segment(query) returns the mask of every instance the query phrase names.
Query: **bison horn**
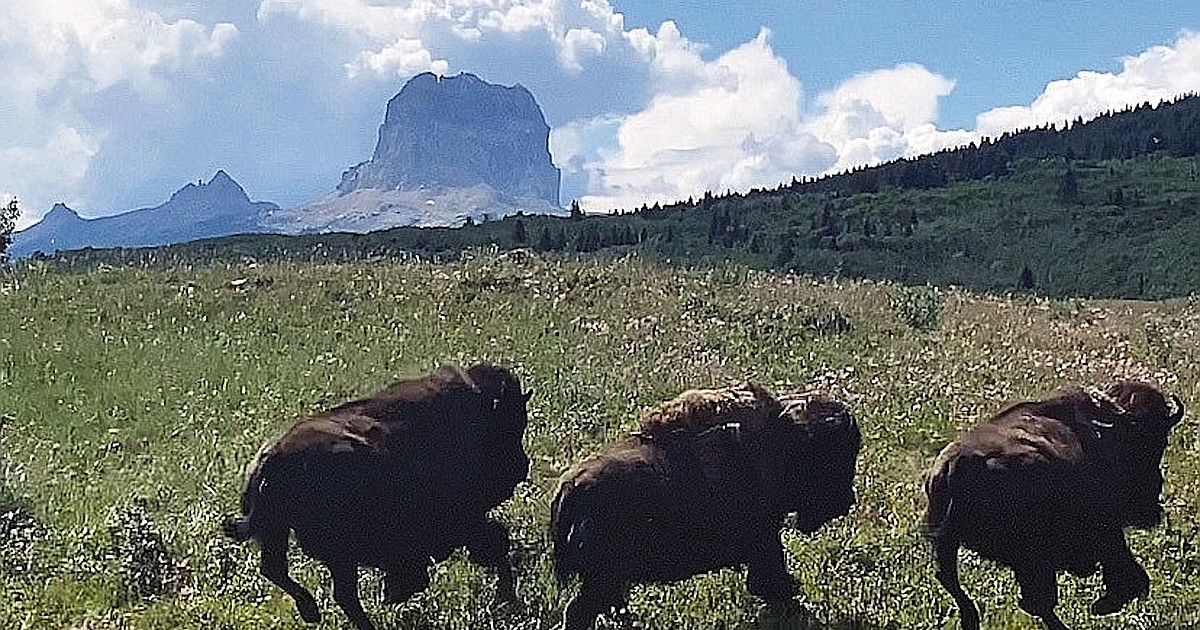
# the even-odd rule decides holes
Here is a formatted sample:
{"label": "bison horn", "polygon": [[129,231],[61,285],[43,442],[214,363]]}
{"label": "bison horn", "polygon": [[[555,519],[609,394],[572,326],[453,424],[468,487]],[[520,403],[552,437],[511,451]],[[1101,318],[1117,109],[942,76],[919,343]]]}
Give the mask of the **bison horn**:
{"label": "bison horn", "polygon": [[1174,426],[1182,419],[1185,412],[1185,408],[1180,398],[1176,395],[1172,393],[1171,398],[1176,408],[1175,412],[1170,415],[1167,419],[1168,427]]}

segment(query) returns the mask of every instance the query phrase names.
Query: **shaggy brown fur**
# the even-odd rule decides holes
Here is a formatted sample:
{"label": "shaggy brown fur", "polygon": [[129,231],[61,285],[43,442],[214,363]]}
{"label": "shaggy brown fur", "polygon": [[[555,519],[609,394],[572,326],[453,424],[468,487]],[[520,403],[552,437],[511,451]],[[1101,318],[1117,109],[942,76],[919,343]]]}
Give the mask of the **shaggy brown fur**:
{"label": "shaggy brown fur", "polygon": [[640,428],[643,433],[654,436],[660,436],[675,432],[696,433],[724,425],[738,424],[743,431],[758,431],[764,424],[773,422],[782,410],[781,404],[765,388],[753,383],[748,383],[742,386],[713,389],[696,389],[686,391],[642,415],[640,419]]}
{"label": "shaggy brown fur", "polygon": [[424,378],[398,381],[372,397],[348,403],[303,419],[262,450],[250,471],[241,500],[243,517],[226,524],[226,533],[238,541],[254,538],[260,545],[262,574],[292,596],[304,621],[315,622],[321,617],[311,593],[287,575],[287,547],[291,531],[306,554],[326,564],[334,578],[334,598],[359,630],[374,629],[360,605],[357,590],[357,567],[370,566],[385,569],[385,598],[398,603],[428,586],[428,563],[447,558],[454,548],[466,546],[474,561],[498,571],[500,597],[515,600],[513,577],[507,558],[508,534],[503,525],[488,518],[488,511],[510,497],[516,485],[526,478],[529,462],[521,443],[527,420],[526,405],[529,396],[508,369],[479,363],[466,371],[449,365]]}
{"label": "shaggy brown fur", "polygon": [[1109,614],[1148,592],[1149,578],[1128,549],[1123,532],[1125,526],[1153,527],[1161,520],[1162,458],[1169,432],[1185,412],[1177,398],[1172,413],[1163,394],[1150,385],[1126,381],[1099,393],[1070,388],[1046,400],[1013,404],[946,447],[937,458],[926,486],[929,502],[923,522],[936,552],[938,579],[957,602],[964,630],[979,628],[979,611],[958,582],[957,551],[961,545],[1014,569],[1021,588],[1020,608],[1043,619],[1052,630],[1066,630],[1054,611],[1057,601],[1055,573],[1064,570],[1083,576],[1102,569],[1106,593],[1092,605],[1094,614]]}
{"label": "shaggy brown fur", "polygon": [[845,408],[832,401],[814,398],[805,406],[793,400],[789,411],[764,389],[751,383],[741,387],[689,391],[643,415],[641,430],[571,469],[562,478],[551,508],[554,569],[561,584],[578,575],[583,585],[564,613],[566,630],[589,628],[598,614],[620,603],[630,582],[669,582],[723,567],[748,566],[747,585],[751,593],[769,599],[789,598],[796,588],[786,569],[779,533],[785,513],[798,512],[797,527],[811,533],[827,521],[847,513],[854,500],[853,473],[861,439],[856,423]]}

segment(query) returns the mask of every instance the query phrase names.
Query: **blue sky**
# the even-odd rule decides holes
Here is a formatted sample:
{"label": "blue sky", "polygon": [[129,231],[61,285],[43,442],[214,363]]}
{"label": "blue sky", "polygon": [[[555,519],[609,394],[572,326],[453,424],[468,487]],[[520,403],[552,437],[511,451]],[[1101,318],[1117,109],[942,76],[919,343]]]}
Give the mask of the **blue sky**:
{"label": "blue sky", "polygon": [[416,72],[472,72],[493,83],[520,83],[533,91],[552,128],[551,153],[563,172],[563,203],[577,197],[592,212],[683,198],[707,191],[741,190],[961,144],[1008,129],[1068,119],[1200,89],[1200,1],[1172,0],[1142,3],[994,0],[985,3],[872,1],[624,2],[617,0],[110,0],[0,0],[0,77],[0,198],[19,197],[25,227],[61,200],[88,217],[159,204],[180,186],[225,168],[256,199],[293,207],[332,192],[343,170],[370,157],[387,100]]}

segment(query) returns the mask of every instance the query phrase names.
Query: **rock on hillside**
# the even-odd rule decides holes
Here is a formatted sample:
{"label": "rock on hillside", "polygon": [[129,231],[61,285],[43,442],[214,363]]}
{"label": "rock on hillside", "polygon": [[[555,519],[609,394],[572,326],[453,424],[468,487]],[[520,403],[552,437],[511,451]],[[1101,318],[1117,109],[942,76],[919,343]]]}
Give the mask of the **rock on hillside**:
{"label": "rock on hillside", "polygon": [[409,80],[389,102],[372,159],[345,171],[337,190],[341,195],[364,189],[418,190],[423,187],[464,188],[484,184],[506,197],[540,199],[557,207],[559,200],[560,171],[552,163],[548,147],[549,128],[531,92],[519,85],[508,87],[490,84],[469,73],[444,78],[426,72]]}
{"label": "rock on hillside", "polygon": [[140,247],[161,245],[211,237],[263,231],[262,224],[268,214],[279,209],[277,205],[269,202],[252,202],[242,187],[223,170],[219,170],[209,182],[190,183],[174,193],[169,200],[161,205],[93,219],[85,219],[63,204],[58,204],[38,223],[14,234],[9,254],[13,256],[27,256],[39,251],[46,253],[88,247]]}

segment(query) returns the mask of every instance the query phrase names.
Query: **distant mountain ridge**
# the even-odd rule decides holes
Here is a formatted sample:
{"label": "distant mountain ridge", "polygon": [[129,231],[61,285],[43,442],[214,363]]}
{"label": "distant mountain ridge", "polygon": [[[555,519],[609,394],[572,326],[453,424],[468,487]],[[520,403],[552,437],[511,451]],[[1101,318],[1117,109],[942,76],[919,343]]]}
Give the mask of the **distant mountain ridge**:
{"label": "distant mountain ridge", "polygon": [[98,248],[156,246],[218,236],[259,232],[266,217],[280,208],[276,203],[251,201],[242,187],[223,170],[218,170],[208,182],[190,183],[179,189],[163,204],[114,215],[90,219],[81,217],[64,204],[56,204],[40,222],[22,231],[14,233],[9,254],[16,257],[28,256],[37,252],[50,253],[87,247]]}

